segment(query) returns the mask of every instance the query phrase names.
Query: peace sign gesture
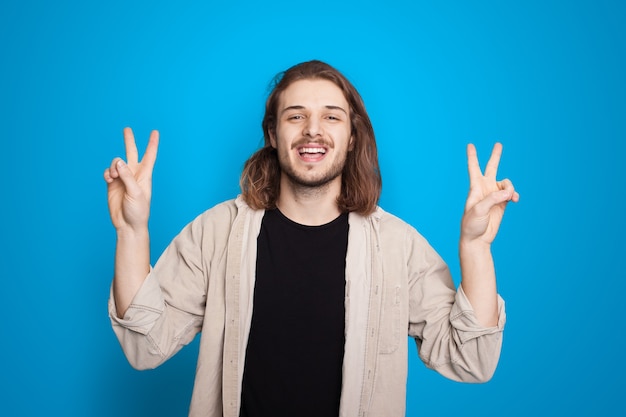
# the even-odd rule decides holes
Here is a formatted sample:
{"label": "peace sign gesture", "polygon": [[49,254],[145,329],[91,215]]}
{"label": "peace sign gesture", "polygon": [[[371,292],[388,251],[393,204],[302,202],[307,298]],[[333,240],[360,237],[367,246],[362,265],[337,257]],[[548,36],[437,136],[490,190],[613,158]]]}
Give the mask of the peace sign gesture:
{"label": "peace sign gesture", "polygon": [[149,216],[152,185],[152,173],[157,154],[159,135],[157,130],[152,131],[144,156],[140,162],[133,132],[128,126],[124,131],[124,137],[127,160],[126,164],[121,158],[115,158],[104,173],[104,178],[108,185],[108,200],[110,215],[114,226],[118,231],[129,228],[135,230],[147,226]]}
{"label": "peace sign gesture", "polygon": [[486,244],[491,244],[495,238],[502,220],[506,206],[509,201],[519,202],[519,195],[514,189],[512,182],[508,178],[497,182],[496,177],[499,163],[502,152],[502,147],[501,143],[496,143],[493,148],[491,156],[483,174],[480,167],[475,146],[471,143],[467,147],[468,168],[470,183],[470,190],[466,201],[461,230],[461,240],[467,241],[480,241]]}

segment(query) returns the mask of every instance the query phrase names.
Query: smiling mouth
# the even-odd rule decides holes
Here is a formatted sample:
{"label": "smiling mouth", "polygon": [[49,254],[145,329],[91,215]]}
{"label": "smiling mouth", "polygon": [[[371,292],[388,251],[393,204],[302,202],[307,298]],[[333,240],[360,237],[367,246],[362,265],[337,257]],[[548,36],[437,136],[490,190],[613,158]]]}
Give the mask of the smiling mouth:
{"label": "smiling mouth", "polygon": [[326,149],[322,147],[305,147],[298,149],[298,151],[301,156],[312,156],[323,155],[326,153]]}

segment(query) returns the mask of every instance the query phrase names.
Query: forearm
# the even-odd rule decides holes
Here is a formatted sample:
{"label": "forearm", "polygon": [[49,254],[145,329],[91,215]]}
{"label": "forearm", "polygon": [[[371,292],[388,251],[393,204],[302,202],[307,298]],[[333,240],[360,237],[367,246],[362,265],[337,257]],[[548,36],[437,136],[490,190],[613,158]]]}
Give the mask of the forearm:
{"label": "forearm", "polygon": [[459,247],[460,262],[462,279],[461,285],[475,313],[477,320],[483,325],[487,327],[492,327],[497,325],[498,321],[498,300],[496,284],[495,268],[490,245],[477,240],[467,241],[461,240]]}
{"label": "forearm", "polygon": [[113,289],[118,317],[123,318],[126,311],[130,305],[132,300],[145,280],[150,270],[150,252],[149,233],[147,227],[140,230],[117,230],[117,241],[115,259],[115,274],[113,284]]}

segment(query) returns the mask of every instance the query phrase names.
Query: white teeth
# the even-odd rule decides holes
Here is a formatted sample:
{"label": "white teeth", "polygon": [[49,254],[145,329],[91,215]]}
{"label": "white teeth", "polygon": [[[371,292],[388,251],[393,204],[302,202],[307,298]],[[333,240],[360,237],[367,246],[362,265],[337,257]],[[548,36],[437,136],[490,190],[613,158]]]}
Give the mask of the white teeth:
{"label": "white teeth", "polygon": [[324,148],[302,148],[298,151],[301,153],[312,153],[310,154],[316,153],[320,153],[325,154],[325,152],[326,152]]}

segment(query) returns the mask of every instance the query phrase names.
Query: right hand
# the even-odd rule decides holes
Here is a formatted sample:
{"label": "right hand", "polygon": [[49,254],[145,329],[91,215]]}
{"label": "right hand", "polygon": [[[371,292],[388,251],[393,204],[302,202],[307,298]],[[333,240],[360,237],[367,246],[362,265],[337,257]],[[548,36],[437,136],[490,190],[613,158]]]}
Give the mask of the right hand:
{"label": "right hand", "polygon": [[108,202],[111,219],[116,230],[121,231],[125,230],[136,231],[147,227],[150,210],[150,205],[152,186],[152,173],[157,154],[159,135],[157,130],[152,131],[146,150],[141,162],[139,162],[137,149],[134,137],[131,129],[127,127],[124,131],[124,137],[127,162],[118,157],[112,160],[111,166],[104,171],[104,178],[108,186]]}

